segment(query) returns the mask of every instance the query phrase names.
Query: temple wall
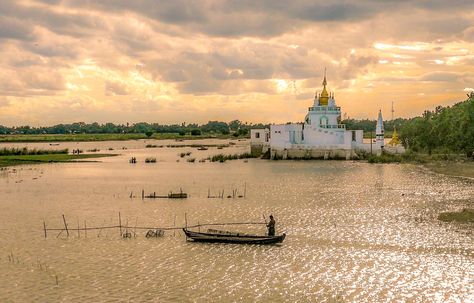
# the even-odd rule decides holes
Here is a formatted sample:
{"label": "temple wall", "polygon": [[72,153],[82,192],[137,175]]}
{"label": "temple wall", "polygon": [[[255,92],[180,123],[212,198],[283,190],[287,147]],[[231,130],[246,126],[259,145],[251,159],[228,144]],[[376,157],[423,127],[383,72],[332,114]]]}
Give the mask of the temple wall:
{"label": "temple wall", "polygon": [[354,159],[358,158],[357,154],[355,150],[349,149],[327,149],[303,148],[281,149],[277,149],[271,148],[271,158],[274,159],[337,159],[343,159],[347,160]]}

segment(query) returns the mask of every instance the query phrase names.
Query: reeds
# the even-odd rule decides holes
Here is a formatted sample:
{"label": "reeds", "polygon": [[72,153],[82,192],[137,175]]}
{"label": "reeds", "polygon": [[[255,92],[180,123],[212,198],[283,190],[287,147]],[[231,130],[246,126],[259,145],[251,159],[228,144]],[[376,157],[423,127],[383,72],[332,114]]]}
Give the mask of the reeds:
{"label": "reeds", "polygon": [[242,154],[233,154],[231,155],[219,154],[208,157],[207,160],[211,161],[212,162],[220,162],[222,163],[228,160],[246,159],[251,158],[256,158],[250,153],[244,153]]}
{"label": "reeds", "polygon": [[35,155],[54,154],[67,154],[69,149],[53,150],[32,149],[25,148],[1,148],[0,151],[0,156],[17,155]]}

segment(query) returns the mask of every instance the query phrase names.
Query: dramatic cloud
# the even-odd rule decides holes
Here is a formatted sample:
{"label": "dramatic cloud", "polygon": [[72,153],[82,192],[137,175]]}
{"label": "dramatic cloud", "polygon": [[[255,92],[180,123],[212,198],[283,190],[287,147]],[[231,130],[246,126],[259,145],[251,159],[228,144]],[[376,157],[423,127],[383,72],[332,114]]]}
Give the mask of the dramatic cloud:
{"label": "dramatic cloud", "polygon": [[379,108],[388,114],[392,100],[396,103],[396,116],[412,116],[437,105],[451,104],[465,98],[464,90],[474,84],[474,3],[470,0],[450,2],[440,0],[426,1],[408,0],[404,1],[350,0],[324,1],[302,0],[289,1],[277,0],[250,1],[216,0],[161,0],[157,1],[145,0],[22,0],[0,2],[0,124],[46,124],[77,121],[122,122],[152,121],[166,123],[240,119],[246,121],[282,122],[302,120],[316,90],[320,90],[324,68],[327,68],[329,89],[336,92],[337,102],[350,117],[374,118]]}

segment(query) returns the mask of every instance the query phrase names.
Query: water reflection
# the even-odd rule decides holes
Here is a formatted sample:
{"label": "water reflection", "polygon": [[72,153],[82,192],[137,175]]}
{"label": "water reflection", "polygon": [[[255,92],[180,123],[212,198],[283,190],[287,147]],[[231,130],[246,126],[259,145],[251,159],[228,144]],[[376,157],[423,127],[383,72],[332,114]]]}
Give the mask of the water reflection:
{"label": "water reflection", "polygon": [[[0,173],[0,268],[5,274],[1,276],[0,300],[35,301],[178,301],[183,302],[258,301],[308,301],[379,302],[384,301],[469,302],[474,292],[474,261],[472,228],[439,223],[436,218],[439,211],[472,205],[473,182],[426,173],[413,165],[371,165],[357,162],[335,161],[289,161],[241,160],[222,163],[189,163],[180,159],[179,152],[190,151],[198,159],[221,152],[235,153],[248,149],[245,141],[219,151],[215,146],[204,152],[191,147],[146,149],[143,141],[69,143],[83,149],[92,148],[125,147],[120,156],[102,159],[100,163],[49,164],[11,168]],[[135,239],[121,240],[117,231],[111,230],[71,236],[67,239],[52,233],[46,240],[42,237],[42,219],[50,226],[61,226],[63,213],[73,227],[87,219],[87,226],[116,224],[119,210],[123,221],[129,224],[167,226],[182,225],[186,212],[189,223],[247,221],[262,221],[262,214],[273,214],[277,221],[277,231],[284,231],[289,235],[282,246],[246,246],[187,243],[181,233],[166,233],[164,238],[146,239],[142,233]],[[188,199],[179,201],[163,199],[142,201],[139,197],[130,199],[130,193],[149,192],[166,193],[181,188],[191,195]],[[234,189],[242,190],[246,185],[246,198],[207,199],[208,191],[225,190],[225,197]],[[18,263],[9,262],[7,256],[11,252],[20,259]],[[249,231],[263,233],[265,227],[248,227]],[[143,160],[151,155],[159,162],[146,164]],[[49,272],[38,269],[38,261],[48,265]],[[127,160],[133,155],[139,162],[132,166]],[[51,273],[58,274],[59,283],[57,287]]]}

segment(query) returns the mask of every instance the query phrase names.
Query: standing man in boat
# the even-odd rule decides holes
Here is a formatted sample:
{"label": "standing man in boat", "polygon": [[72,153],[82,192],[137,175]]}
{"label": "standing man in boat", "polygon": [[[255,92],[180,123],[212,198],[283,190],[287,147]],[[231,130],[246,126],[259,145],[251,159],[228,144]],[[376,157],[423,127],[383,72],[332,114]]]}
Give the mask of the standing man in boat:
{"label": "standing man in boat", "polygon": [[268,224],[267,223],[268,232],[268,236],[275,236],[275,227],[276,221],[274,219],[273,215],[271,215],[269,216],[270,220]]}

